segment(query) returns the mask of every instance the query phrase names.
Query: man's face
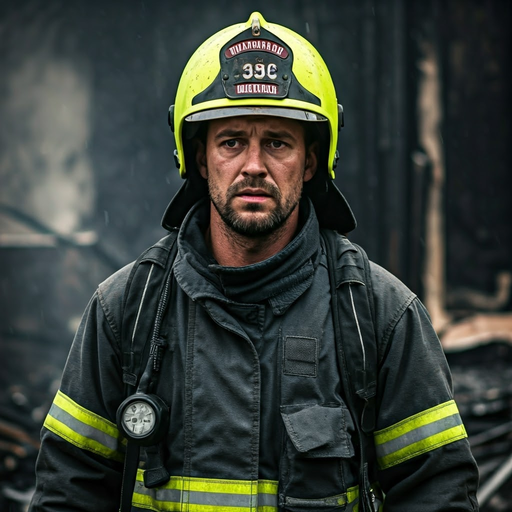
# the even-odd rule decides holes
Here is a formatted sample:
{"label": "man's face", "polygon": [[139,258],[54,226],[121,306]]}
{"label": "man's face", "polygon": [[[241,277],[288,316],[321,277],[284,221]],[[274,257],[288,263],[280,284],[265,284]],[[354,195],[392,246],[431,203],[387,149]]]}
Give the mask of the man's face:
{"label": "man's face", "polygon": [[298,216],[298,205],[304,182],[312,178],[316,170],[317,158],[313,149],[305,147],[303,126],[296,120],[267,116],[244,116],[213,120],[208,125],[206,147],[201,144],[197,154],[197,162],[201,174],[208,182],[210,198],[221,220],[234,231],[242,235],[251,237],[267,235],[289,224],[291,229],[295,229]]}

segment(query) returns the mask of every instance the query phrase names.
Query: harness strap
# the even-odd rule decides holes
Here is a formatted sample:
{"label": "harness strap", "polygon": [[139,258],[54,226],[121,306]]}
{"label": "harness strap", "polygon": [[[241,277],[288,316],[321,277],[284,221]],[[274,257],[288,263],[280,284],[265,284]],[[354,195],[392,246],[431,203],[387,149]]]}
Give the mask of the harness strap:
{"label": "harness strap", "polygon": [[121,493],[120,508],[120,512],[130,512],[132,507],[132,497],[137,473],[140,451],[140,446],[128,441],[126,450]]}
{"label": "harness strap", "polygon": [[125,396],[132,394],[136,389],[140,375],[143,361],[148,357],[149,345],[153,332],[153,323],[158,307],[158,303],[162,294],[166,281],[165,277],[170,271],[177,251],[176,242],[178,231],[174,230],[140,255],[133,265],[126,285],[123,302],[121,333],[121,339],[123,359],[123,381],[125,385]]}
{"label": "harness strap", "polygon": [[360,488],[359,501],[361,512],[375,512],[375,497],[370,482],[370,472],[374,469],[375,453],[372,434],[375,427],[375,405],[377,361],[377,343],[374,330],[373,313],[373,294],[370,271],[367,255],[362,249],[334,232],[324,229],[322,233],[326,245],[331,293],[333,320],[340,375],[349,409],[355,417],[359,443],[360,470],[359,481]]}
{"label": "harness strap", "polygon": [[[123,379],[126,397],[135,392],[141,375],[142,362],[149,357],[149,340],[154,338],[154,350],[162,350],[165,346],[165,342],[160,338],[159,325],[153,326],[156,314],[163,312],[160,304],[167,289],[168,279],[165,278],[171,271],[177,249],[176,245],[177,231],[176,229],[140,255],[135,262],[128,279],[123,302],[122,333],[121,337],[123,360]],[[132,499],[139,461],[140,447],[135,443],[128,441],[126,450],[121,493],[120,512],[130,512],[132,507]],[[149,483],[155,485],[167,478],[168,474],[161,464],[156,464],[156,471],[148,474]],[[156,447],[156,453],[149,448],[152,460],[160,461],[161,454]]]}

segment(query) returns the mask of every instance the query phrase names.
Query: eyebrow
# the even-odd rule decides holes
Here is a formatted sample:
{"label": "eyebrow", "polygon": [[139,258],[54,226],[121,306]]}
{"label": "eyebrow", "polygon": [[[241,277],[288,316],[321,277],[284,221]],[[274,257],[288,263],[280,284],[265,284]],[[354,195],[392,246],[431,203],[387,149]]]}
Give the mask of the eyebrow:
{"label": "eyebrow", "polygon": [[[216,140],[227,137],[234,138],[242,137],[248,135],[248,132],[244,130],[237,130],[229,128],[226,128],[215,135],[214,138]],[[284,139],[295,140],[295,138],[290,132],[286,130],[278,131],[266,130],[263,135],[266,137],[274,139]]]}
{"label": "eyebrow", "polygon": [[230,137],[235,138],[240,137],[246,134],[246,132],[242,130],[236,130],[228,128],[222,130],[215,135],[214,138],[215,140],[227,137]]}

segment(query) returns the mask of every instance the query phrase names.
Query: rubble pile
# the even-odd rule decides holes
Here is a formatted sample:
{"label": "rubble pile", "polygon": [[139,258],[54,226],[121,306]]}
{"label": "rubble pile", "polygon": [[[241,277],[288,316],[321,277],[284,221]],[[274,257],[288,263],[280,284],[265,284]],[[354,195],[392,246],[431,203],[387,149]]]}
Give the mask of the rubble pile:
{"label": "rubble pile", "polygon": [[38,413],[40,409],[28,399],[30,394],[18,386],[12,386],[2,397],[0,405],[0,511],[5,512],[22,512],[26,510],[32,495],[35,480],[34,468],[39,448],[39,436],[41,425]]}
{"label": "rubble pile", "polygon": [[452,371],[455,397],[458,403],[460,412],[467,430],[472,450],[480,470],[480,488],[478,496],[481,512],[510,512],[512,505],[512,344],[497,340],[486,344],[455,352],[448,352],[447,357]]}

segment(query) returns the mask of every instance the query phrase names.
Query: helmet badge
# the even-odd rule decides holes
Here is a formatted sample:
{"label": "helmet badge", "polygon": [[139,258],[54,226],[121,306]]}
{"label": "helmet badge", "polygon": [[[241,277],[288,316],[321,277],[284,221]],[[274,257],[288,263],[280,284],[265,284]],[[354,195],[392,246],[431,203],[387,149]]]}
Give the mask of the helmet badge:
{"label": "helmet badge", "polygon": [[251,29],[240,34],[225,45],[220,52],[222,84],[226,96],[231,99],[237,99],[251,97],[270,97],[278,99],[286,98],[289,90],[293,56],[290,48],[270,32],[260,29],[259,18],[253,18]]}

